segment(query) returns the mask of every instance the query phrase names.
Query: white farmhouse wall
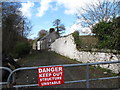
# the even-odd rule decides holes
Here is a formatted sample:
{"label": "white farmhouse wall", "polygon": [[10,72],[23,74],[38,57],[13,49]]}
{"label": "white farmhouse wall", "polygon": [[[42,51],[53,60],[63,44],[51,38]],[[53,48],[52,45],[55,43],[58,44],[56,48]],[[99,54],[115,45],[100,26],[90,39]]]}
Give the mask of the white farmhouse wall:
{"label": "white farmhouse wall", "polygon": [[[70,36],[62,37],[61,38],[54,40],[56,41],[52,43],[51,46],[51,51],[55,51],[55,52],[67,57],[71,58],[72,59],[76,59],[78,61],[85,63],[90,62],[90,63],[94,62],[98,62],[111,61],[118,61],[118,57],[115,55],[111,53],[94,52],[78,51],[76,48],[76,44],[74,43],[74,39],[72,35],[68,35]],[[114,73],[119,73],[120,71],[119,72],[120,66],[120,64],[107,64],[103,65],[100,65],[100,67],[112,70]]]}
{"label": "white farmhouse wall", "polygon": [[37,41],[37,50],[40,50],[40,41]]}
{"label": "white farmhouse wall", "polygon": [[34,41],[32,48],[34,50],[36,50],[36,43]]}

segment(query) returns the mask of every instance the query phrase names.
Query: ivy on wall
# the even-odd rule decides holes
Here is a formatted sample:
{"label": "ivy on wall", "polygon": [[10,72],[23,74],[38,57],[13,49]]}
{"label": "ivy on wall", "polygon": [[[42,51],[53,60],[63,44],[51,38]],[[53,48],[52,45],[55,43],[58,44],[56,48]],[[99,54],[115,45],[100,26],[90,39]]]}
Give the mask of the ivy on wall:
{"label": "ivy on wall", "polygon": [[74,36],[74,41],[76,45],[76,48],[79,50],[81,47],[81,41],[79,37],[79,32],[78,31],[74,31],[76,32],[72,33],[73,38]]}

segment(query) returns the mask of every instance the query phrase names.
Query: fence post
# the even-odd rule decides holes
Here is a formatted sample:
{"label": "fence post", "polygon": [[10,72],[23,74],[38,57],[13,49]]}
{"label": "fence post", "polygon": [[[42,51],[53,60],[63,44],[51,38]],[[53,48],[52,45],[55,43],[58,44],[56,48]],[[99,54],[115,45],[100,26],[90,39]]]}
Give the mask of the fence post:
{"label": "fence post", "polygon": [[89,79],[89,65],[87,63],[86,70],[86,86],[87,90],[89,90],[90,86]]}

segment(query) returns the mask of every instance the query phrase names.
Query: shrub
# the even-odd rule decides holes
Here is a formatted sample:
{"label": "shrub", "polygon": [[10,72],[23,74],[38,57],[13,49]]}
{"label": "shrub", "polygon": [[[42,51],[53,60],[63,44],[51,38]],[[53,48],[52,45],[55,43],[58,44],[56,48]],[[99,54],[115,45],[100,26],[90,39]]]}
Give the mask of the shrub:
{"label": "shrub", "polygon": [[14,57],[17,58],[22,57],[29,53],[30,51],[30,44],[26,42],[19,42],[15,45],[14,49],[13,53],[14,51]]}
{"label": "shrub", "polygon": [[81,46],[81,41],[79,37],[79,33],[80,32],[76,31],[73,33],[71,34],[73,35],[76,46],[77,49],[79,50]]}
{"label": "shrub", "polygon": [[109,49],[113,49],[120,50],[120,25],[119,27],[120,23],[120,17],[116,18],[115,17],[112,21],[108,22],[102,21],[104,22],[100,22],[93,26],[92,31],[98,38],[99,39],[98,48],[102,49],[106,48]]}

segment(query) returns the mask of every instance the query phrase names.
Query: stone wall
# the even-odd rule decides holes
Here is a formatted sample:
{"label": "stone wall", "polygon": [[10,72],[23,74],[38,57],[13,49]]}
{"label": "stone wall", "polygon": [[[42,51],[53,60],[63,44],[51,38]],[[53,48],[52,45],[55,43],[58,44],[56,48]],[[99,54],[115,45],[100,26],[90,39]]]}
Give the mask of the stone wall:
{"label": "stone wall", "polygon": [[[118,61],[118,56],[120,57],[120,55],[118,55],[117,56],[112,53],[96,52],[83,51],[79,51],[76,49],[76,45],[75,45],[73,36],[71,34],[65,37],[62,37],[58,39],[54,40],[56,41],[52,43],[50,47],[51,47],[51,51],[55,51],[55,52],[67,57],[71,58],[72,59],[76,59],[76,60],[81,62],[84,63],[100,62],[109,61]],[[120,64],[106,64],[102,65],[99,65],[100,67],[112,70],[114,73],[118,73],[120,72],[119,67],[120,69]]]}

